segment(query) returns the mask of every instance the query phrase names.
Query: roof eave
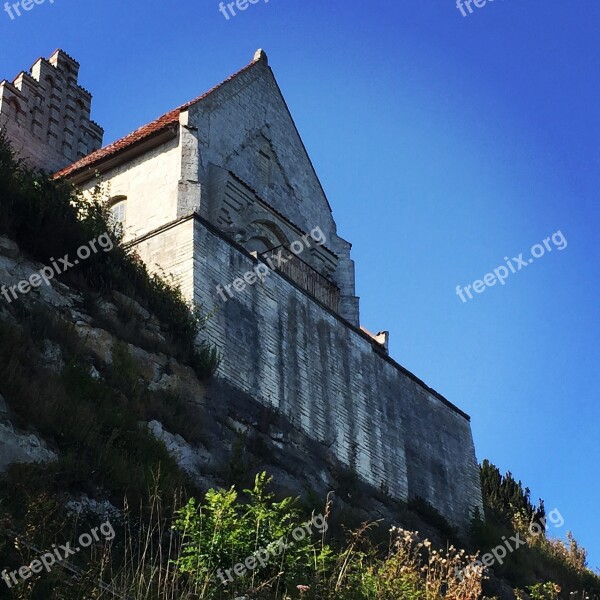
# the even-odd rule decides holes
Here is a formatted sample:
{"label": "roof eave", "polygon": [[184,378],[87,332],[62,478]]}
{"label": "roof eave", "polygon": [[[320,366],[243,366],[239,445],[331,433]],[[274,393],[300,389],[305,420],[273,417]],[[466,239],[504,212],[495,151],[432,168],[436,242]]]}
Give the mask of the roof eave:
{"label": "roof eave", "polygon": [[133,143],[124,148],[113,153],[106,157],[95,162],[88,166],[85,166],[63,175],[59,171],[54,178],[63,178],[68,180],[75,185],[80,185],[94,178],[97,173],[102,174],[108,172],[121,164],[132,160],[162,145],[178,136],[179,128],[178,123],[169,124],[157,131],[153,132],[143,139]]}

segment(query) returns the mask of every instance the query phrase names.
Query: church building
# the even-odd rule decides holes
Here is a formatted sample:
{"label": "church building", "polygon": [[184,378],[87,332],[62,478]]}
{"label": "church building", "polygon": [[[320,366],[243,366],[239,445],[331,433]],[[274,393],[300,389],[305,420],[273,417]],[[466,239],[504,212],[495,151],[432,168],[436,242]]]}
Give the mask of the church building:
{"label": "church building", "polygon": [[[90,119],[91,95],[77,84],[78,63],[58,49],[48,60],[38,59],[30,73],[22,73],[12,82],[0,82],[0,123],[24,158],[89,192],[100,178],[109,186],[112,215],[129,243],[152,271],[174,275],[186,298],[208,309],[219,306],[207,323],[205,336],[219,348],[223,358],[215,377],[288,417],[302,433],[329,450],[363,482],[401,501],[419,498],[432,504],[449,522],[465,530],[475,509],[483,511],[479,474],[468,415],[395,361],[388,353],[388,332],[371,333],[362,327],[350,243],[339,235],[329,202],[281,92],[265,53],[259,49],[250,63],[217,86],[119,140],[101,148],[102,129]],[[326,480],[324,466],[306,456],[305,469]]]}

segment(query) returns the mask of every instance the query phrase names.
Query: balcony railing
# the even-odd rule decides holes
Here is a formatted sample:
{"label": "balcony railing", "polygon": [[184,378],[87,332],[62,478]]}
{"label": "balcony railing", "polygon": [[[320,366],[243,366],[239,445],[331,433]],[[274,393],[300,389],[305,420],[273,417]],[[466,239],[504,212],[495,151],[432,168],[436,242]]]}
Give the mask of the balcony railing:
{"label": "balcony railing", "polygon": [[[340,294],[340,290],[336,285],[294,254],[288,249],[283,246],[279,246],[261,254],[261,257],[274,266],[275,270],[284,274],[307,293],[335,312],[339,314]],[[280,265],[277,256],[281,250],[281,256],[288,261],[286,263],[282,260]]]}

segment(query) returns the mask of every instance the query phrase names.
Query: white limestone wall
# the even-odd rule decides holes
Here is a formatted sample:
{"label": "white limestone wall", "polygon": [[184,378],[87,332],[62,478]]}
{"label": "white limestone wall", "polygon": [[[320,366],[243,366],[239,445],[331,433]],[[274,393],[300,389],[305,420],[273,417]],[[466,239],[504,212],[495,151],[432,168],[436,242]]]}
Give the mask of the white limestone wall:
{"label": "white limestone wall", "polygon": [[[478,467],[468,418],[422,382],[376,350],[373,343],[313,300],[280,275],[271,273],[264,284],[252,285],[225,302],[216,295],[214,286],[228,284],[256,266],[254,259],[243,250],[234,246],[204,222],[197,220],[195,227],[194,286],[196,300],[212,307],[216,302],[222,308],[207,324],[206,336],[221,348],[224,358],[217,375],[256,399],[281,411],[302,431],[334,451],[337,457],[370,485],[387,488],[392,496],[403,501],[418,496],[430,502],[451,522],[464,529],[468,524],[473,509],[482,507]],[[324,468],[307,457],[307,470]]]}
{"label": "white limestone wall", "polygon": [[[324,231],[330,248],[340,259],[338,268],[333,277],[342,292],[342,305],[344,317],[358,326],[359,320],[358,300],[355,296],[354,264],[350,257],[350,244],[337,235],[337,229],[329,204],[271,70],[264,58],[190,108],[188,122],[197,132],[200,150],[199,181],[206,182],[211,163],[232,172],[257,192],[258,196],[304,231],[309,231],[318,225]],[[209,210],[212,199],[207,196],[207,189],[203,186],[199,209],[202,216],[210,220]]]}
{"label": "white limestone wall", "polygon": [[194,227],[192,219],[186,219],[173,224],[154,235],[142,238],[135,246],[136,251],[152,273],[157,273],[168,278],[179,285],[184,296],[190,303],[194,298]]}
{"label": "white limestone wall", "polygon": [[[178,182],[181,165],[181,154],[178,137],[140,156],[102,174],[101,179],[108,187],[108,192],[111,197],[125,196],[127,200],[127,211],[125,225],[125,242],[131,241],[144,235],[177,219]],[[89,194],[96,184],[96,179],[91,179],[80,187]]]}

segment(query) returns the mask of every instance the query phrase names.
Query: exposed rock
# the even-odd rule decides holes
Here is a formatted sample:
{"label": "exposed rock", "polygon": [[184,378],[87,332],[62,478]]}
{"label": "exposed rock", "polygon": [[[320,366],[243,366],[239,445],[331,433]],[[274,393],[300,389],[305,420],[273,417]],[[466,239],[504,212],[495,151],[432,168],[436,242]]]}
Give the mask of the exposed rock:
{"label": "exposed rock", "polygon": [[235,432],[242,435],[246,434],[249,430],[249,426],[245,424],[231,418],[227,418],[227,425]]}
{"label": "exposed rock", "polygon": [[[122,308],[126,315],[130,312],[133,323],[140,323],[144,325],[140,331],[140,335],[147,339],[152,339],[159,342],[165,342],[166,338],[163,334],[159,320],[136,301],[117,291],[113,291],[112,295],[117,305]],[[122,320],[125,315],[122,314],[120,316]]]}
{"label": "exposed rock", "polygon": [[159,382],[169,363],[168,357],[162,354],[153,354],[131,344],[128,344],[129,353],[136,363],[143,379],[152,382]]}
{"label": "exposed rock", "polygon": [[92,355],[103,363],[108,365],[112,364],[112,351],[115,340],[113,336],[103,329],[91,327],[86,323],[82,321],[75,322],[75,330],[86,348],[89,350]]}
{"label": "exposed rock", "polygon": [[155,438],[163,442],[167,450],[176,461],[182,470],[186,472],[197,480],[205,479],[203,472],[211,462],[212,458],[210,453],[203,448],[199,447],[194,447],[187,443],[183,437],[178,434],[174,435],[167,431],[160,422],[154,420],[144,424]]}
{"label": "exposed rock", "polygon": [[151,391],[171,391],[177,389],[177,382],[173,376],[163,372],[158,381],[153,381],[149,383],[148,388]]}
{"label": "exposed rock", "polygon": [[95,304],[96,309],[100,317],[108,321],[113,324],[118,324],[119,322],[117,307],[112,303],[108,301],[103,299],[98,299]]}
{"label": "exposed rock", "polygon": [[93,322],[93,317],[82,311],[75,309],[71,309],[69,312],[70,318],[69,316],[69,321],[75,323],[81,321],[91,325]]}
{"label": "exposed rock", "polygon": [[0,254],[10,258],[17,258],[20,252],[18,246],[15,242],[4,236],[0,236]]}
{"label": "exposed rock", "polygon": [[175,392],[191,399],[197,399],[203,396],[205,392],[205,386],[197,378],[194,372],[190,367],[182,365],[170,357],[159,378],[153,381],[148,385],[148,389],[152,391],[162,390]]}
{"label": "exposed rock", "polygon": [[[81,296],[75,293],[62,283],[52,279],[49,285],[43,282],[38,287],[34,287],[26,294],[17,293],[19,298],[28,299],[39,299],[56,308],[72,307],[75,302],[81,302]],[[23,257],[10,257],[0,252],[0,283],[10,288],[16,286],[22,281],[29,280],[32,275],[37,274],[46,266],[42,264],[25,260]]]}
{"label": "exposed rock", "polygon": [[62,351],[59,345],[47,339],[43,341],[43,346],[41,356],[44,362],[44,367],[45,367],[55,373],[61,373],[65,366],[65,363]]}
{"label": "exposed rock", "polygon": [[11,422],[4,424],[0,424],[0,472],[4,472],[12,463],[29,463],[53,461],[57,459],[57,455],[49,449],[44,441],[33,433],[16,431]]}
{"label": "exposed rock", "polygon": [[98,501],[84,494],[78,498],[66,502],[65,506],[68,512],[72,514],[83,515],[93,515],[109,521],[114,524],[123,519],[123,513],[107,500],[102,500]]}
{"label": "exposed rock", "polygon": [[144,324],[145,331],[148,336],[152,337],[161,342],[165,342],[166,339],[162,332],[162,329],[158,320],[153,314],[150,319]]}
{"label": "exposed rock", "polygon": [[150,320],[151,314],[137,302],[134,300],[117,291],[113,291],[112,294],[118,304],[122,307],[129,310],[133,314],[145,322]]}

